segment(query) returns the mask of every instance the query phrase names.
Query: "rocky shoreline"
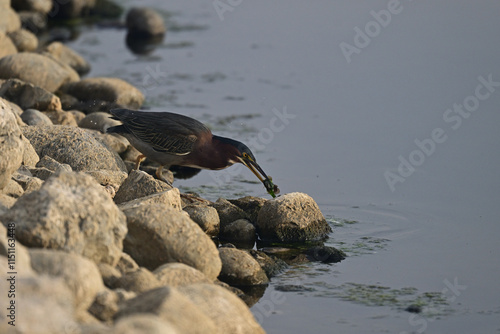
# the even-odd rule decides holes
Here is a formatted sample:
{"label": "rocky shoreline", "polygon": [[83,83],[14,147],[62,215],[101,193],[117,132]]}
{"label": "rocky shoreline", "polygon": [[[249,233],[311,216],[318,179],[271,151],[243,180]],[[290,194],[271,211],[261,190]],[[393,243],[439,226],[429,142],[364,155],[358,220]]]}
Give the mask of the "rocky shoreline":
{"label": "rocky shoreline", "polygon": [[[264,291],[250,288],[263,286],[290,262],[305,261],[338,262],[346,256],[340,251],[313,241],[322,241],[332,231],[312,197],[302,193],[290,193],[271,200],[249,196],[232,200],[221,199],[213,202],[192,195],[182,196],[177,188],[171,188],[145,171],[132,170],[133,162],[139,153],[122,137],[105,133],[108,127],[116,125],[107,112],[113,107],[141,108],[145,98],[139,89],[119,78],[92,77],[82,79],[92,66],[84,58],[58,41],[43,42],[40,37],[48,18],[74,18],[96,10],[103,0],[64,1],[64,6],[55,1],[0,0],[0,262],[1,274],[0,293],[9,296],[2,304],[9,312],[0,312],[0,333],[264,333],[249,309]],[[126,23],[129,35],[140,38],[161,37],[166,31],[160,16],[150,9],[132,9]],[[272,251],[297,242],[305,246],[293,250],[292,261],[288,251]],[[252,250],[256,242],[267,245],[267,252]],[[249,295],[248,291],[258,291],[256,296]]]}

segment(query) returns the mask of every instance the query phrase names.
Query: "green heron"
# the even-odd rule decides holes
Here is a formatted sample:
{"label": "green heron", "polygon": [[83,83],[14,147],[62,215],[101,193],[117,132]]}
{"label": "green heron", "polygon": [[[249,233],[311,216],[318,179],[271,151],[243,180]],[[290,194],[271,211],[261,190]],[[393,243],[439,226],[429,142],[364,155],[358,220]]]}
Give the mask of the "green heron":
{"label": "green heron", "polygon": [[245,144],[232,139],[213,135],[209,128],[197,120],[183,115],[167,112],[151,112],[122,109],[114,109],[109,112],[118,120],[124,124],[108,128],[107,133],[117,133],[128,139],[131,144],[142,153],[137,159],[135,167],[137,170],[142,160],[148,158],[160,164],[156,171],[156,177],[171,185],[162,175],[162,169],[174,166],[183,166],[201,169],[220,170],[228,167],[236,163],[241,163],[251,170],[264,185],[269,194],[275,198],[275,193],[279,193],[279,189],[258,165],[252,152]]}

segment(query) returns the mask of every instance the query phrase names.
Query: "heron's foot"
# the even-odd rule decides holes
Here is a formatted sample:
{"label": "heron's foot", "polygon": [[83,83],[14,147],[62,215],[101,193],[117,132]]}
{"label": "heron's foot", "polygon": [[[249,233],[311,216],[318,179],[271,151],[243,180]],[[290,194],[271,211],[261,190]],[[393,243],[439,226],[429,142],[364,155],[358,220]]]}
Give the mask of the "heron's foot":
{"label": "heron's foot", "polygon": [[135,167],[134,168],[135,170],[139,170],[140,163],[144,161],[146,158],[146,156],[142,154],[140,154],[136,159]]}
{"label": "heron's foot", "polygon": [[155,173],[157,178],[161,180],[171,187],[173,188],[173,186],[171,182],[164,177],[162,172],[163,168],[163,166],[159,166],[161,167],[158,167]]}

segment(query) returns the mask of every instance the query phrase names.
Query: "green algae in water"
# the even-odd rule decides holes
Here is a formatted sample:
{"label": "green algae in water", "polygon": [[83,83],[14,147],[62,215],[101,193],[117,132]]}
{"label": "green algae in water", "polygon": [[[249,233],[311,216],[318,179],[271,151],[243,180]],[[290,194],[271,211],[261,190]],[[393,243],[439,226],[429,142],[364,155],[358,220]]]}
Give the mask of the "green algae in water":
{"label": "green algae in water", "polygon": [[365,236],[358,239],[352,242],[341,241],[337,242],[335,246],[345,252],[349,256],[356,256],[368,254],[372,254],[382,250],[386,249],[389,241],[389,239],[370,237]]}
{"label": "green algae in water", "polygon": [[407,287],[399,289],[395,289],[378,285],[368,285],[356,283],[346,283],[335,287],[329,286],[330,292],[329,296],[338,298],[355,303],[373,307],[388,307],[400,310],[405,310],[410,306],[417,306],[422,309],[422,315],[428,317],[435,317],[444,316],[453,313],[448,300],[444,294],[440,292],[430,292],[418,293],[417,289],[413,287]]}

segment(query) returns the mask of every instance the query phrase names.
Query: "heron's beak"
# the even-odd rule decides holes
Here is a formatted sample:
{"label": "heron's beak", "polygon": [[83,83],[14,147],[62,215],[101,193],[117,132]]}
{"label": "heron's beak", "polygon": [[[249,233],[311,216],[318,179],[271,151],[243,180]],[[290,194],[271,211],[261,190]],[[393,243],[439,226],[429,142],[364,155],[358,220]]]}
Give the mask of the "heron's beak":
{"label": "heron's beak", "polygon": [[266,174],[258,164],[254,160],[249,157],[238,157],[239,161],[253,172],[257,177],[261,181],[265,187],[268,193],[275,199],[277,193],[278,195],[280,191],[278,187],[272,183],[272,179],[266,175]]}
{"label": "heron's beak", "polygon": [[238,157],[239,161],[253,172],[259,180],[264,183],[267,178],[268,180],[268,177],[262,169],[253,159],[249,158]]}

